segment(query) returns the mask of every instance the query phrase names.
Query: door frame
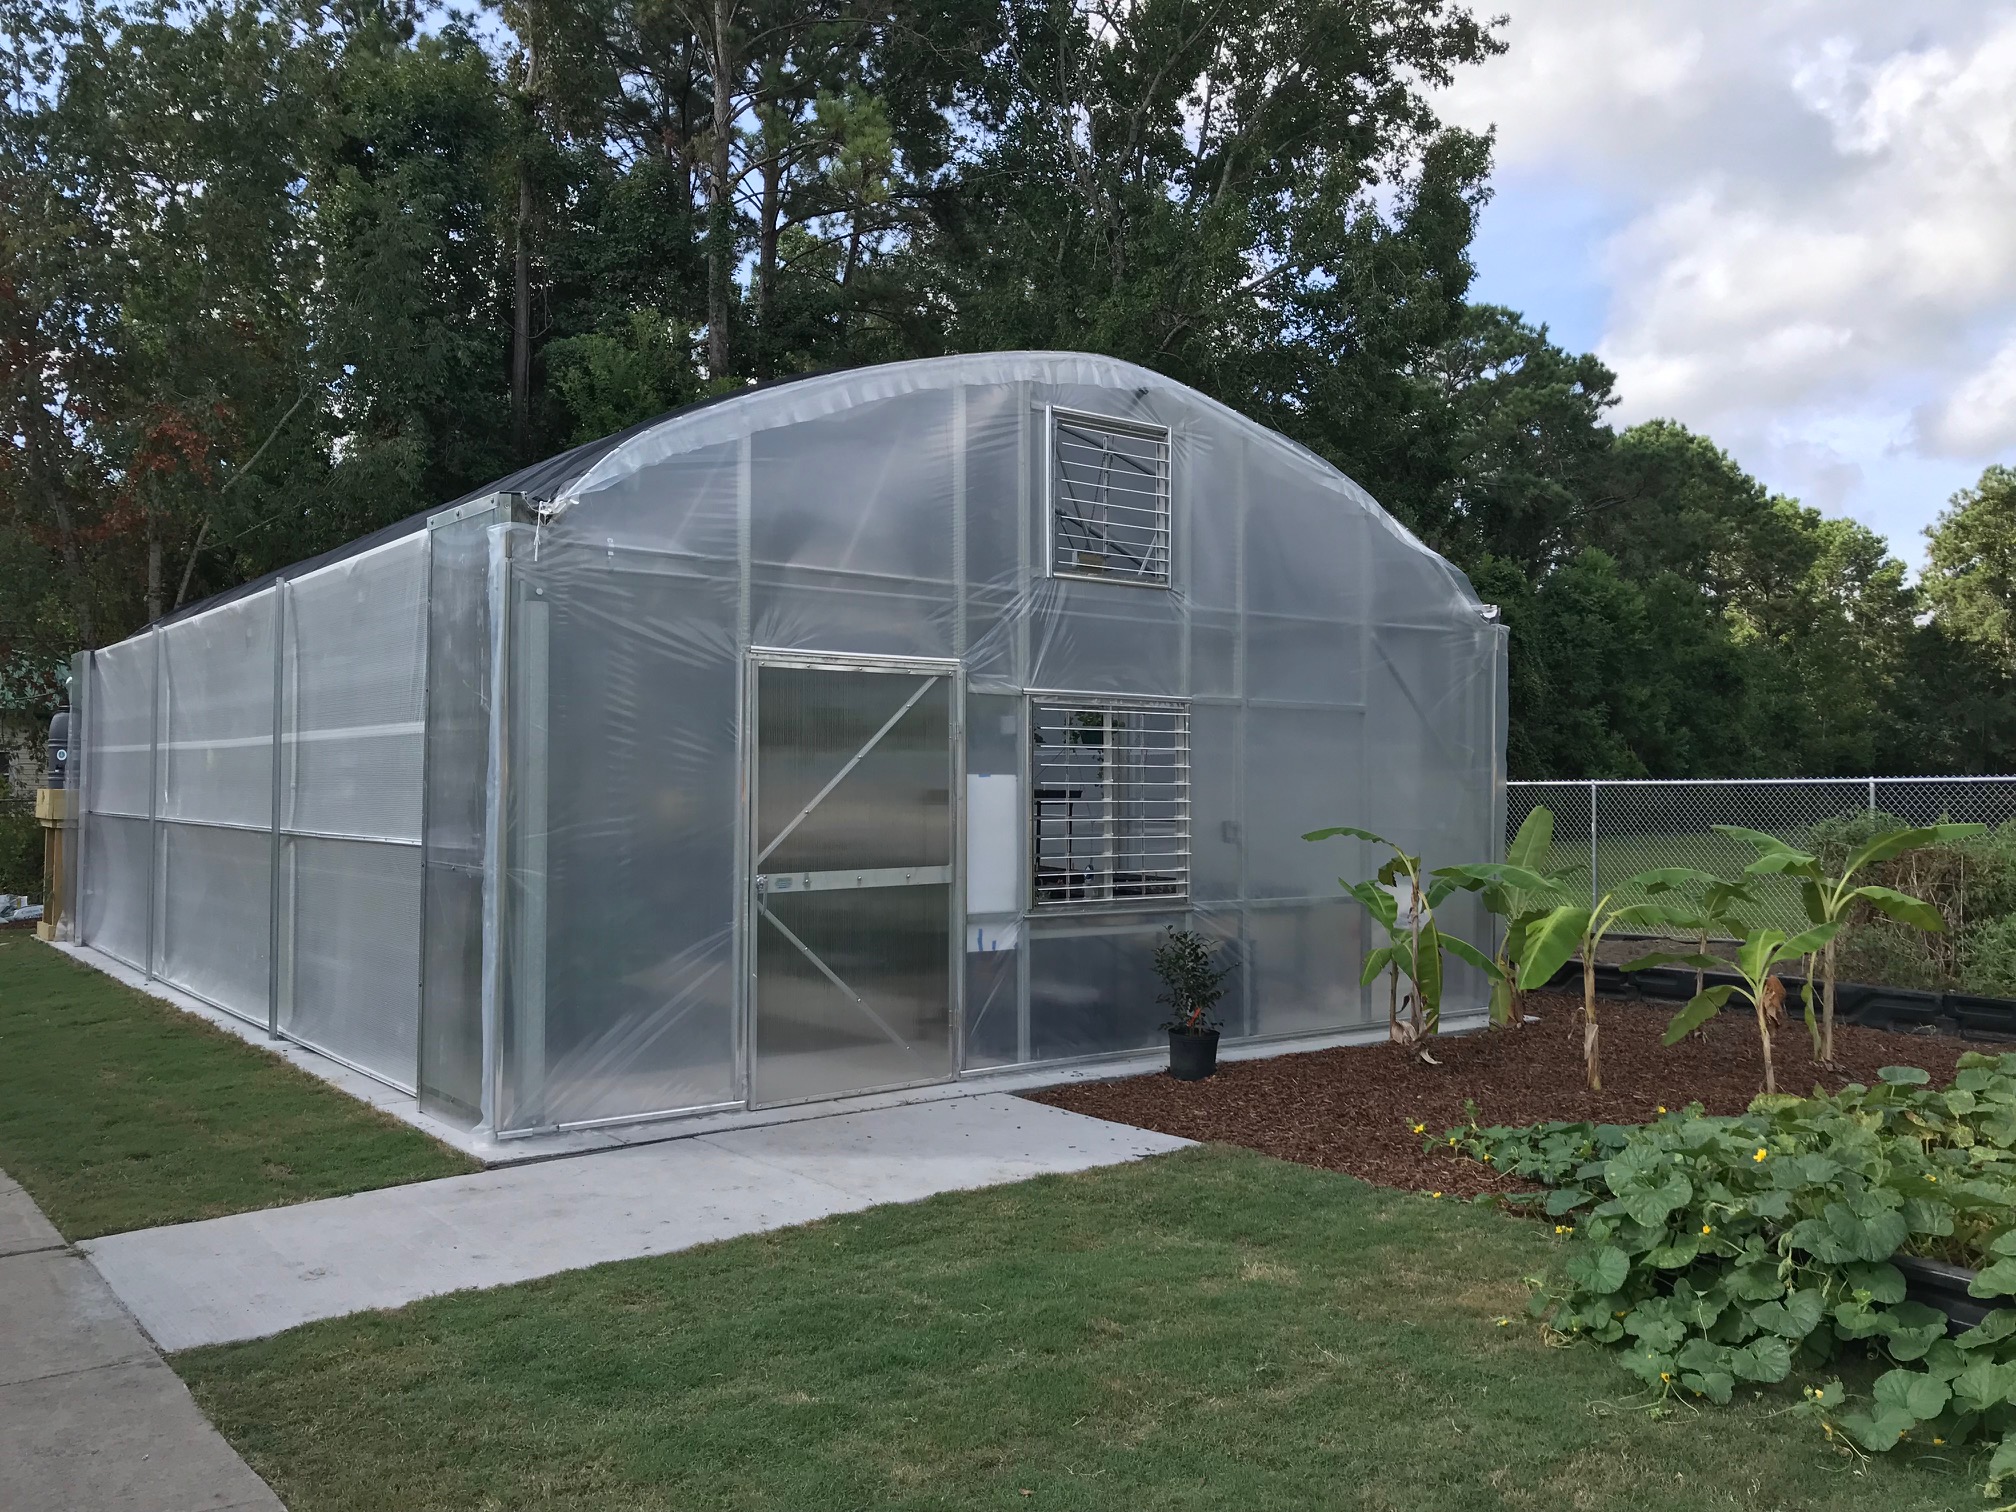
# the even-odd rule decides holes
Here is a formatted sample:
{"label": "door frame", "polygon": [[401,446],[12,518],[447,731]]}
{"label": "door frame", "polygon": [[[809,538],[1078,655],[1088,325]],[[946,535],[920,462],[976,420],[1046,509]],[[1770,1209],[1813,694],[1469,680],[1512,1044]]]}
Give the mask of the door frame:
{"label": "door frame", "polygon": [[[964,667],[958,659],[799,650],[751,646],[743,659],[741,708],[739,837],[736,856],[736,1053],[738,1090],[744,1107],[750,1110],[829,1101],[954,1082],[964,1075],[965,807],[966,730]],[[755,894],[758,805],[759,693],[760,670],[766,667],[933,676],[946,679],[949,693],[948,788],[947,809],[951,879],[948,890],[947,953],[949,1069],[945,1075],[870,1089],[765,1103],[756,1102],[754,1082],[757,1035],[757,930],[760,920]]]}

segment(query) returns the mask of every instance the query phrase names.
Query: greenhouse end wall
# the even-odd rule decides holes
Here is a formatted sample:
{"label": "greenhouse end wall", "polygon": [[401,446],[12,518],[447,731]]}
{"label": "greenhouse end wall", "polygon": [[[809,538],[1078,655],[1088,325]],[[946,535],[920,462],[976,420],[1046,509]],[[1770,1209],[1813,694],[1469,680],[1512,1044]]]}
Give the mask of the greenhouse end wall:
{"label": "greenhouse end wall", "polygon": [[[393,544],[169,625],[90,658],[83,937],[102,950],[410,1088],[436,1113],[506,1134],[852,1091],[1152,1047],[1165,1014],[1148,957],[1163,928],[1188,924],[1223,942],[1228,1036],[1283,1039],[1367,1026],[1386,1010],[1358,981],[1366,921],[1337,885],[1379,864],[1366,844],[1300,840],[1319,825],[1358,824],[1441,863],[1494,855],[1503,826],[1504,632],[1461,577],[1322,461],[1220,406],[1138,367],[1061,354],[1005,354],[870,368],[738,396],[545,465],[538,481],[449,511]],[[198,760],[247,809],[264,796],[269,820],[174,813]],[[191,668],[215,666],[238,702],[211,711]],[[1467,896],[1446,906],[1446,924],[1481,940],[1487,922]],[[354,650],[331,640],[346,603],[374,621]],[[1466,969],[1450,983],[1450,1013],[1481,1006],[1484,988]],[[242,671],[264,655],[272,666],[264,705]]]}

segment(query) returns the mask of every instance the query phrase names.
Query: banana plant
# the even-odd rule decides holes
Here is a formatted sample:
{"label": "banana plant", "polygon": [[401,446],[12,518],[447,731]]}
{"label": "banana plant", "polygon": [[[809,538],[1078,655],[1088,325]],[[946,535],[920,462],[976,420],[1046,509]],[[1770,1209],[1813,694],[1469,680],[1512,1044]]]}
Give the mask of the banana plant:
{"label": "banana plant", "polygon": [[[1758,858],[1745,869],[1748,876],[1783,875],[1799,878],[1802,903],[1810,925],[1844,925],[1856,903],[1864,903],[1904,923],[1929,932],[1944,932],[1944,923],[1936,908],[1927,902],[1887,886],[1855,883],[1854,878],[1863,868],[1924,846],[1944,844],[1985,831],[1986,825],[1948,823],[1891,832],[1868,842],[1850,857],[1839,876],[1829,876],[1819,859],[1773,835],[1737,826],[1714,825],[1715,831],[1745,841],[1758,851]],[[1836,939],[1830,934],[1821,949],[1823,989],[1820,1028],[1814,1056],[1821,1065],[1831,1065],[1836,994]]]}
{"label": "banana plant", "polygon": [[[1393,853],[1372,879],[1355,883],[1339,878],[1340,885],[1361,902],[1386,934],[1388,943],[1367,954],[1360,986],[1369,986],[1383,972],[1393,972],[1395,990],[1389,1001],[1389,1033],[1394,1040],[1408,1044],[1439,1032],[1445,951],[1497,979],[1498,965],[1471,944],[1439,928],[1433,910],[1459,887],[1454,880],[1439,877],[1425,882],[1421,860],[1374,832],[1342,825],[1308,832],[1302,838],[1314,842],[1340,837],[1360,839],[1383,847]],[[1403,1027],[1398,1013],[1397,982],[1403,975],[1412,985],[1409,1022]],[[1401,912],[1401,893],[1407,897],[1406,913]]]}
{"label": "banana plant", "polygon": [[[1765,1094],[1774,1096],[1776,1089],[1770,1021],[1772,1004],[1782,1000],[1782,987],[1773,981],[1773,967],[1829,948],[1842,923],[1836,919],[1789,937],[1781,930],[1765,927],[1753,930],[1743,940],[1734,963],[1742,985],[1728,984],[1703,989],[1672,1018],[1662,1040],[1669,1047],[1714,1017],[1732,996],[1740,995],[1753,1009],[1762,1050]],[[1661,951],[1626,964],[1624,970],[1631,971],[1664,964],[1693,964],[1699,970],[1722,970],[1732,963],[1702,954]]]}
{"label": "banana plant", "polygon": [[1596,1014],[1595,969],[1597,952],[1605,936],[1618,925],[1673,925],[1677,911],[1669,905],[1650,902],[1616,903],[1619,893],[1642,893],[1661,880],[1657,871],[1628,878],[1619,891],[1602,896],[1593,908],[1569,903],[1552,909],[1528,930],[1517,979],[1523,992],[1541,987],[1579,951],[1583,966],[1584,1056],[1589,1088],[1601,1091],[1600,1029]]}
{"label": "banana plant", "polygon": [[1431,876],[1453,880],[1463,889],[1478,892],[1485,909],[1505,922],[1493,961],[1499,972],[1492,980],[1491,1020],[1494,1025],[1517,1025],[1523,1022],[1523,990],[1517,981],[1517,964],[1523,954],[1527,933],[1548,913],[1570,899],[1566,883],[1585,868],[1578,866],[1548,871],[1546,867],[1553,841],[1554,815],[1545,806],[1536,806],[1526,817],[1506,851],[1506,862],[1462,865],[1437,869]]}
{"label": "banana plant", "polygon": [[1707,947],[1710,936],[1726,930],[1730,936],[1740,937],[1748,926],[1733,911],[1738,904],[1754,906],[1759,902],[1745,879],[1725,879],[1693,868],[1662,868],[1642,875],[1658,879],[1647,884],[1648,893],[1656,895],[1698,888],[1686,901],[1669,901],[1668,906],[1673,909],[1672,927],[1688,930],[1697,939],[1695,996],[1703,991],[1703,966],[1697,962],[1711,960]]}

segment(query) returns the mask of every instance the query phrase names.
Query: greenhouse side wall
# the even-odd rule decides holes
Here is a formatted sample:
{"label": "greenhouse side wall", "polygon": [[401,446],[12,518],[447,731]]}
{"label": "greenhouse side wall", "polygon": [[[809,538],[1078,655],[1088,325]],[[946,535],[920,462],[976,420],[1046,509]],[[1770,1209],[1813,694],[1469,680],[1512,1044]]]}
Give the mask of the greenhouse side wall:
{"label": "greenhouse side wall", "polygon": [[419,978],[419,788],[423,675],[424,541],[416,535],[161,625],[87,658],[78,941],[221,1009],[317,1048],[397,1087],[413,1090]]}
{"label": "greenhouse side wall", "polygon": [[[1368,1025],[1386,1001],[1358,985],[1364,919],[1336,879],[1371,874],[1381,857],[1362,842],[1302,842],[1319,825],[1359,824],[1443,864],[1493,855],[1503,638],[1458,575],[1317,459],[1173,385],[1103,381],[1120,364],[1068,363],[972,359],[961,382],[877,370],[748,396],[643,438],[633,458],[618,451],[510,550],[505,989],[500,995],[497,1127],[503,1133],[740,1104],[749,1094],[747,753],[752,654],[934,660],[962,673],[964,788],[953,795],[967,843],[958,1064],[966,1070],[1134,1052],[1158,1043],[1161,1018],[1149,952],[1166,925],[1190,923],[1226,942],[1228,1034],[1286,1038]],[[1088,911],[1030,907],[1028,834],[1008,835],[1010,895],[976,873],[976,792],[1032,793],[1030,709],[1048,693],[1180,706],[1189,716],[1190,885],[1183,899]],[[1057,409],[1168,425],[1173,449],[1175,577],[1168,591],[1062,578],[1047,571],[1046,427]],[[1482,1007],[1482,981],[1453,974],[1448,1012]],[[1487,922],[1467,897],[1447,909],[1457,931],[1481,940]]]}

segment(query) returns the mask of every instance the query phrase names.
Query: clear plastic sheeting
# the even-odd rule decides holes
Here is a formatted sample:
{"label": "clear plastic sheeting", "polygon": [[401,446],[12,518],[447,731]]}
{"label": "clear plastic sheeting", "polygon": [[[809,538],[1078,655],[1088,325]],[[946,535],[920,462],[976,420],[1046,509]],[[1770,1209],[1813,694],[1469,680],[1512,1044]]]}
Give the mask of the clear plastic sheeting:
{"label": "clear plastic sheeting", "polygon": [[[257,996],[258,843],[271,845],[272,1011],[280,1026],[499,1134],[847,1093],[1019,1065],[1135,1052],[1157,1044],[1166,1014],[1150,953],[1170,925],[1221,941],[1229,1037],[1292,1038],[1376,1023],[1384,993],[1358,986],[1368,922],[1336,885],[1379,864],[1372,846],[1300,839],[1323,825],[1373,829],[1437,864],[1492,857],[1503,842],[1504,632],[1464,579],[1320,458],[1146,369],[1086,355],[1013,353],[931,360],[807,378],[702,404],[500,481],[493,496],[92,657],[82,929],[110,951],[145,954],[225,997]],[[279,818],[260,818],[258,679],[262,644],[278,659]],[[154,834],[190,822],[245,826],[246,846]],[[1467,895],[1445,904],[1445,923],[1483,944],[1489,922]],[[1457,971],[1444,1012],[1481,1008],[1483,983]],[[157,901],[174,875],[201,881]]]}

